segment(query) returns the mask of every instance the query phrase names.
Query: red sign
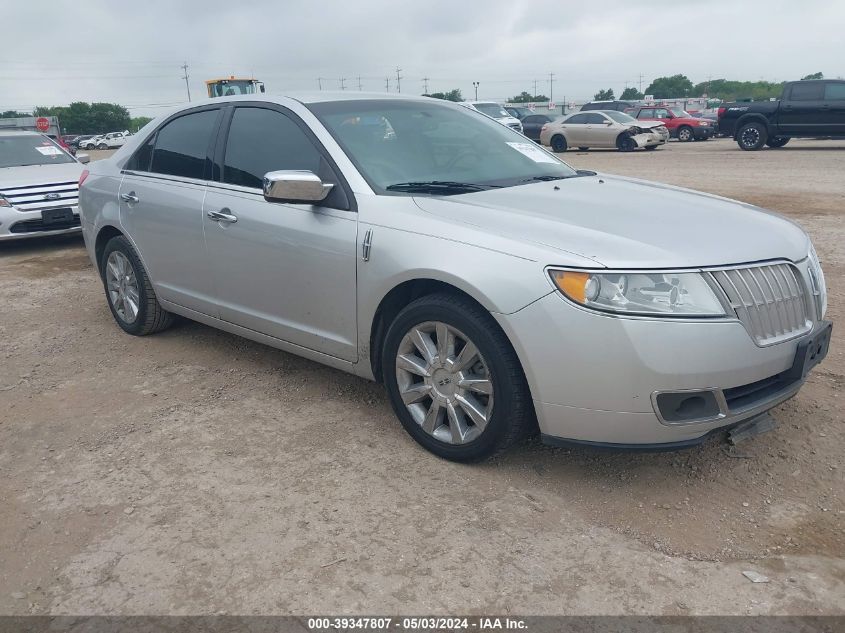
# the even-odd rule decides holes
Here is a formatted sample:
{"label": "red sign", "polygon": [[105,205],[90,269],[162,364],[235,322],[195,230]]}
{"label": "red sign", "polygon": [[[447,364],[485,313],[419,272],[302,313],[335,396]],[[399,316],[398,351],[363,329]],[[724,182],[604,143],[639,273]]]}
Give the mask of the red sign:
{"label": "red sign", "polygon": [[39,131],[45,132],[49,129],[50,125],[48,118],[44,117],[38,117],[36,120],[36,126]]}

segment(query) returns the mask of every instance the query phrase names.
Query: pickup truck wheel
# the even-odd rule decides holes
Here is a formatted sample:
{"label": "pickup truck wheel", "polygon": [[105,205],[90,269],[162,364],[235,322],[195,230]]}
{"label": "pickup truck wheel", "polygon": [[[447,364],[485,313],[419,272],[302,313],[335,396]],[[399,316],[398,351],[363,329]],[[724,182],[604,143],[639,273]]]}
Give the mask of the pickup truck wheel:
{"label": "pickup truck wheel", "polygon": [[566,140],[564,136],[559,134],[554,136],[553,136],[550,143],[553,151],[557,153],[565,152],[568,148]]}
{"label": "pickup truck wheel", "polygon": [[687,126],[681,126],[678,130],[678,140],[682,142],[686,142],[694,140],[694,133],[691,127]]}
{"label": "pickup truck wheel", "polygon": [[768,133],[764,125],[761,122],[753,121],[742,126],[737,135],[737,143],[742,150],[749,151],[755,151],[761,149],[766,143],[768,139]]}
{"label": "pickup truck wheel", "polygon": [[766,143],[767,146],[771,148],[779,148],[784,146],[790,141],[789,137],[781,137],[777,136],[769,139]]}

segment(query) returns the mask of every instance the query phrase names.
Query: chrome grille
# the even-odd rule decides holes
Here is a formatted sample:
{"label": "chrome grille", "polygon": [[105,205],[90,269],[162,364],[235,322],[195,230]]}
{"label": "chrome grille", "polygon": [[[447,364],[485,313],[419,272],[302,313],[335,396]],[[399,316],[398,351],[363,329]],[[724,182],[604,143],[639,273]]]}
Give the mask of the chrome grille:
{"label": "chrome grille", "polygon": [[78,181],[73,181],[48,184],[27,186],[3,189],[0,193],[11,205],[21,211],[31,211],[54,208],[73,207],[78,206]]}
{"label": "chrome grille", "polygon": [[793,265],[784,263],[743,268],[719,270],[710,273],[727,297],[731,307],[759,346],[764,346],[785,341],[807,332],[812,328],[812,318],[801,276]]}

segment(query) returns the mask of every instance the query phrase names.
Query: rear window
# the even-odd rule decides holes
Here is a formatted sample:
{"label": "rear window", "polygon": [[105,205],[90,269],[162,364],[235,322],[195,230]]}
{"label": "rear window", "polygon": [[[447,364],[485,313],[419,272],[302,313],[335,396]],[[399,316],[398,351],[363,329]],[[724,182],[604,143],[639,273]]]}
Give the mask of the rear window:
{"label": "rear window", "polygon": [[801,101],[818,100],[822,100],[823,98],[825,85],[821,82],[803,82],[799,83],[793,84],[791,91],[791,100]]}
{"label": "rear window", "polygon": [[37,135],[16,135],[4,136],[0,135],[0,168],[24,166],[57,164],[74,162],[74,159],[57,144],[45,136]]}

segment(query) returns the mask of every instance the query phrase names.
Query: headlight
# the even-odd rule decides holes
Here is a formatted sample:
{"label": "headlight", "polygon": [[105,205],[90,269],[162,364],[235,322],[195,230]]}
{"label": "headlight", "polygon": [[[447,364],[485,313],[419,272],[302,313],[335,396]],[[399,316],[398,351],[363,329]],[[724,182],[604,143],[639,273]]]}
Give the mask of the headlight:
{"label": "headlight", "polygon": [[1,195],[0,196],[0,208],[7,208],[12,207],[11,203],[7,200]]}
{"label": "headlight", "polygon": [[706,126],[710,124],[710,122],[706,120],[701,120],[700,122],[699,120],[699,125],[704,126]]}
{"label": "headlight", "polygon": [[809,261],[809,271],[813,288],[813,293],[817,299],[819,311],[819,318],[824,318],[827,308],[827,296],[825,280],[823,271],[815,249],[811,244],[808,255]]}
{"label": "headlight", "polygon": [[651,272],[589,272],[552,269],[550,273],[553,282],[564,295],[574,302],[591,309],[623,314],[677,317],[712,317],[725,315],[725,310],[713,290],[700,273]]}

